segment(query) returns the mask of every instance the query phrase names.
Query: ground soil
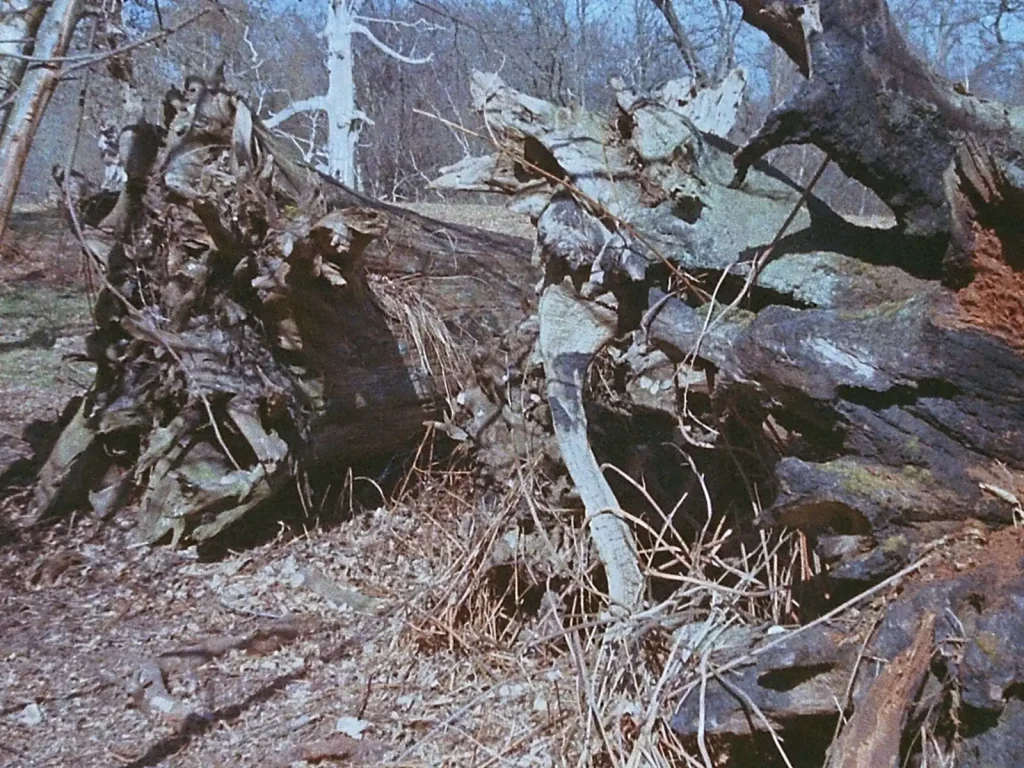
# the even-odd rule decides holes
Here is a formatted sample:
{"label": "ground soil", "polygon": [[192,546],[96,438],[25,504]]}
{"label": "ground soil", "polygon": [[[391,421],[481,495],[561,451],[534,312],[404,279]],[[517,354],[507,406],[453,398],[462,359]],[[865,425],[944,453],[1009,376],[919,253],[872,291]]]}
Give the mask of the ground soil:
{"label": "ground soil", "polygon": [[[462,555],[452,540],[461,510],[449,502],[443,515],[427,518],[423,505],[396,504],[336,525],[312,525],[307,536],[285,535],[238,552],[197,553],[196,548],[138,547],[128,531],[86,518],[17,539],[0,550],[0,740],[0,766],[305,766],[304,756],[322,754],[328,764],[473,766],[487,764],[497,754],[520,765],[551,765],[564,720],[578,717],[569,694],[558,704],[552,695],[552,684],[572,673],[563,658],[518,652],[515,644],[480,635],[479,621],[444,627],[445,599]],[[140,676],[155,664],[162,670],[174,707],[165,712],[140,685]],[[25,522],[7,506],[7,524]],[[430,539],[452,548],[444,558]],[[438,509],[445,501],[442,493],[429,500]]]}

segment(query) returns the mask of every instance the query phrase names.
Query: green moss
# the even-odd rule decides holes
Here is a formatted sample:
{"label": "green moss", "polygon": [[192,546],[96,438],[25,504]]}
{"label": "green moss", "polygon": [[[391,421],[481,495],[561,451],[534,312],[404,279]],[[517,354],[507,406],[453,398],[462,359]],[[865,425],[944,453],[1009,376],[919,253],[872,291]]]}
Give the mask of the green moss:
{"label": "green moss", "polygon": [[[748,326],[756,317],[756,313],[736,307],[729,309],[724,321],[727,324],[742,328]],[[702,305],[695,310],[699,317],[705,320],[712,305],[710,302]],[[721,316],[727,305],[719,302],[714,302],[714,308],[715,312],[714,316],[717,320]]]}
{"label": "green moss", "polygon": [[834,464],[833,468],[842,479],[843,488],[851,493],[862,495],[873,494],[891,488],[891,479],[887,473],[872,471],[863,466],[848,462],[840,464]]}
{"label": "green moss", "polygon": [[979,632],[975,638],[975,642],[978,648],[991,660],[996,660],[999,656],[1001,645],[999,637],[995,634],[991,632]]}
{"label": "green moss", "polygon": [[922,457],[921,442],[917,436],[912,436],[904,443],[904,449],[909,457],[912,459],[919,459]]}
{"label": "green moss", "polygon": [[[901,468],[900,472],[906,480],[919,484],[927,484],[933,482],[934,477],[929,469],[922,467],[908,464]],[[920,443],[916,438],[908,443],[908,451],[915,449],[920,450]],[[913,442],[913,448],[910,446]]]}
{"label": "green moss", "polygon": [[909,464],[897,469],[864,466],[851,462],[837,463],[831,466],[841,480],[843,488],[850,493],[861,495],[873,495],[883,492],[899,492],[909,485],[919,486],[931,483],[934,477],[928,469]]}
{"label": "green moss", "polygon": [[902,315],[911,316],[916,314],[916,299],[912,298],[904,301],[886,302],[874,305],[866,309],[840,311],[837,316],[845,321],[859,321],[882,320],[891,322],[900,319]]}
{"label": "green moss", "polygon": [[885,554],[895,554],[905,551],[908,547],[908,542],[905,536],[901,535],[894,535],[884,540],[880,545],[880,550]]}

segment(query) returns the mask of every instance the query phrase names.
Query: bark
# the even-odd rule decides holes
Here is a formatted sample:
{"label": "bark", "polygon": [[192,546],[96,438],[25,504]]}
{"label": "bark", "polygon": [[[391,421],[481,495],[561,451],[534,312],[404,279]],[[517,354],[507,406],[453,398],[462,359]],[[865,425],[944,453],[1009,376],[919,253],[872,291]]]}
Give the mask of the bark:
{"label": "bark", "polygon": [[[925,730],[934,741],[920,749],[935,758],[934,747],[956,754],[957,766],[1017,765],[1024,756],[1019,730],[1024,721],[1024,708],[1016,689],[1024,680],[1016,649],[1024,637],[1024,619],[1019,598],[1024,589],[1019,552],[1021,538],[1008,530],[979,545],[977,564],[965,566],[966,573],[955,574],[938,562],[926,567],[926,573],[889,605],[876,626],[820,624],[809,628],[785,631],[772,636],[723,637],[709,659],[718,669],[700,701],[696,689],[686,693],[672,720],[674,729],[688,740],[696,737],[701,710],[707,736],[735,750],[750,750],[751,734],[772,727],[787,735],[787,745],[798,744],[800,751],[789,750],[793,758],[829,744],[838,708],[850,718],[831,748],[827,766],[878,766],[903,764],[908,730],[899,727],[902,722],[912,722],[911,734]],[[941,728],[943,690],[952,684],[958,692],[952,715],[962,719],[956,733]],[[969,534],[959,541],[959,552],[970,551]],[[735,664],[738,648],[726,648],[737,643],[747,664]],[[731,764],[763,766],[763,762],[736,760]]]}
{"label": "bark", "polygon": [[736,156],[736,184],[741,184],[748,168],[771,150],[787,144],[812,143],[827,153],[846,173],[874,191],[892,209],[902,230],[931,253],[918,257],[942,267],[950,284],[964,285],[972,276],[973,222],[979,219],[996,228],[1010,228],[1010,237],[1019,238],[1024,188],[1024,109],[990,102],[957,91],[915,56],[893,23],[885,1],[824,0],[820,2],[778,5],[742,2],[747,19],[767,32],[801,68],[809,80],[767,117],[764,125]]}
{"label": "bark", "polygon": [[[813,24],[816,17],[811,3],[787,2],[780,0],[734,0],[743,12],[743,20],[756,28],[761,30],[795,62],[803,76],[808,77],[810,70],[804,28],[807,23]],[[805,8],[811,8],[812,13],[804,20]]]}
{"label": "bark", "polygon": [[[603,380],[635,423],[653,411],[661,422],[678,425],[669,440],[680,453],[660,467],[649,462],[641,476],[649,495],[663,488],[681,531],[701,535],[700,479],[714,521],[732,506],[757,508],[759,526],[802,530],[825,570],[807,585],[807,612],[820,600],[855,596],[902,578],[910,594],[885,614],[877,638],[869,638],[870,622],[852,622],[851,638],[826,624],[766,638],[752,628],[725,632],[712,646],[706,695],[691,691],[672,724],[686,738],[716,737],[730,755],[730,765],[765,765],[763,754],[753,748],[772,727],[822,753],[830,741],[837,702],[855,714],[831,764],[902,764],[908,735],[924,721],[941,733],[942,719],[962,712],[923,713],[923,700],[935,701],[947,678],[928,672],[934,643],[947,670],[985,714],[962,745],[944,744],[971,764],[1013,764],[1021,715],[1018,664],[996,636],[1019,636],[1021,542],[1012,527],[1024,514],[1024,304],[1012,163],[987,130],[1011,109],[962,100],[964,119],[928,108],[906,116],[901,128],[917,140],[886,147],[890,178],[902,175],[907,195],[902,224],[887,231],[854,226],[767,163],[753,163],[741,189],[732,185],[735,148],[696,124],[665,92],[638,99],[620,89],[616,119],[555,106],[511,89],[494,75],[474,76],[476,102],[498,142],[497,153],[450,168],[437,183],[495,189],[538,211],[537,256],[547,271],[539,318],[542,342],[567,317],[601,316],[601,335],[545,357],[549,400],[562,454],[588,511],[624,507],[621,491],[604,498],[599,462],[616,454],[590,425],[602,394],[581,384],[602,343],[614,350],[602,360]],[[920,232],[952,232],[940,198],[923,198],[927,150],[949,162],[950,200],[969,199],[971,281],[958,289],[943,281],[936,250]],[[993,539],[972,562],[1001,564],[960,579],[935,573],[911,579],[921,555],[976,535]],[[846,85],[870,117],[859,116],[860,148],[880,146],[864,125],[879,114],[869,85]],[[985,667],[957,667],[942,617],[963,631],[972,663]],[[875,685],[857,661],[865,642],[867,657],[893,659],[893,670]],[[602,562],[611,574],[640,531],[626,527]],[[887,97],[896,104],[922,93],[904,94],[893,86]],[[721,469],[732,458],[743,465],[738,477]],[[680,627],[679,643],[703,624]],[[967,595],[983,593],[982,608],[972,607]],[[707,98],[727,102],[721,89]],[[574,297],[576,310],[560,306]]]}
{"label": "bark", "polygon": [[194,97],[166,100],[174,109],[163,145],[158,131],[136,132],[127,161],[128,182],[114,211],[103,223],[113,244],[93,257],[103,265],[104,279],[87,348],[98,369],[94,383],[66,425],[39,474],[37,505],[44,518],[87,504],[104,516],[136,501],[142,539],[210,538],[288,491],[298,478],[326,473],[336,483],[338,470],[414,448],[431,422],[446,428],[444,408],[487,361],[477,348],[496,347],[529,313],[536,276],[523,241],[445,224],[369,200],[295,160],[238,96],[207,79],[192,80]]}
{"label": "bark", "polygon": [[29,64],[23,57],[31,56],[39,26],[47,9],[47,4],[39,0],[10,0],[0,12],[0,105],[0,136],[4,135],[14,96],[18,89]]}
{"label": "bark", "polygon": [[356,21],[353,0],[331,0],[324,34],[327,42],[328,91],[325,100],[328,122],[327,161],[328,173],[350,188],[356,188],[355,153],[362,126],[366,119],[364,114],[356,108],[353,68],[353,31]]}
{"label": "bark", "polygon": [[[60,64],[43,64],[30,69],[23,76],[3,134],[0,138],[0,239],[4,235],[33,138],[59,79]],[[40,23],[33,53],[38,58],[49,59],[66,55],[80,12],[81,0],[54,0]]]}

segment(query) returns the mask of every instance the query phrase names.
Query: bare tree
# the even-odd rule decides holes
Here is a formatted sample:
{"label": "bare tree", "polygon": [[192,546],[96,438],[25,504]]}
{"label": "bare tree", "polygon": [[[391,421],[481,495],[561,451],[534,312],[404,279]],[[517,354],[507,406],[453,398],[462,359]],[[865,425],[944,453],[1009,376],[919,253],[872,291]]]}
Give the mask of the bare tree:
{"label": "bare tree", "polygon": [[[7,65],[10,59],[25,65],[21,72],[13,65],[6,66],[3,73],[12,78],[5,82],[5,105],[9,105],[9,112],[0,114],[3,118],[0,136],[0,238],[6,230],[28,157],[43,117],[59,82],[74,73],[103,64],[121,88],[122,115],[129,126],[142,121],[144,106],[135,88],[130,56],[136,51],[166,38],[209,13],[209,7],[190,14],[175,23],[129,41],[124,32],[124,7],[120,0],[108,3],[101,13],[92,11],[82,0],[34,0],[43,8],[33,37],[19,38],[15,41],[24,47],[22,52],[0,51],[0,60]],[[88,11],[95,20],[84,51],[72,52],[72,43],[79,21]],[[20,21],[26,34],[33,30]],[[102,45],[97,37],[105,37]],[[26,13],[32,9],[25,5]]]}
{"label": "bare tree", "polygon": [[328,73],[327,93],[294,102],[265,121],[270,128],[277,127],[295,115],[316,111],[326,113],[328,125],[325,170],[332,176],[350,187],[357,187],[356,149],[363,126],[370,122],[367,114],[357,107],[354,69],[355,57],[353,43],[355,37],[362,37],[387,56],[403,63],[412,65],[429,63],[433,55],[418,57],[404,54],[383,42],[371,29],[371,24],[400,24],[412,27],[417,25],[386,19],[378,19],[359,14],[366,0],[331,0],[327,12],[324,34],[327,43],[326,62]]}
{"label": "bare tree", "polygon": [[39,0],[6,0],[0,12],[0,100],[0,136],[4,132],[15,94],[28,67],[30,53],[47,5]]}
{"label": "bare tree", "polygon": [[674,0],[652,0],[668,25],[672,41],[682,57],[697,87],[715,86],[723,80],[736,64],[736,38],[741,28],[741,20],[731,4],[723,0],[713,0],[709,3],[689,3],[685,17],[681,18],[677,12]]}

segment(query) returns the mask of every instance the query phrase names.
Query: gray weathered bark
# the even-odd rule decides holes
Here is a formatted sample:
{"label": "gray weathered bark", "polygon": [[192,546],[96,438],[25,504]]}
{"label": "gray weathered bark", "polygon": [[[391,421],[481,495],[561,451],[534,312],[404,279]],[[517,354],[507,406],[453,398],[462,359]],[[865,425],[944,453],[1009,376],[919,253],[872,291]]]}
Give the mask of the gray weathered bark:
{"label": "gray weathered bark", "polygon": [[[854,226],[765,162],[752,164],[742,189],[732,187],[734,147],[695,124],[662,94],[640,100],[620,92],[617,120],[559,108],[510,89],[493,75],[476,75],[478,105],[498,141],[496,155],[450,168],[437,184],[494,189],[538,212],[537,256],[547,271],[540,323],[545,338],[545,303],[575,295],[578,315],[606,313],[594,343],[580,344],[562,369],[547,365],[552,413],[571,412],[558,438],[584,502],[603,478],[581,437],[585,395],[578,382],[601,342],[615,346],[624,404],[635,416],[652,409],[679,426],[673,442],[692,454],[717,451],[719,465],[739,453],[752,499],[739,483],[709,481],[706,494],[715,510],[756,504],[761,526],[797,528],[806,534],[825,571],[811,587],[844,597],[916,570],[911,564],[933,548],[978,535],[999,537],[992,554],[1007,565],[945,581],[893,606],[867,653],[894,661],[894,673],[878,685],[857,665],[865,635],[849,640],[826,625],[765,638],[753,631],[726,632],[708,662],[719,669],[702,702],[694,689],[674,720],[676,731],[695,739],[699,730],[726,739],[748,739],[774,726],[798,735],[818,732],[854,679],[849,706],[863,705],[829,764],[869,765],[899,762],[904,724],[923,721],[916,682],[940,690],[944,680],[927,672],[933,646],[989,720],[960,745],[945,744],[972,765],[1014,763],[1014,734],[1020,723],[1019,672],[1009,648],[984,634],[998,625],[1000,637],[1020,635],[1020,543],[1009,528],[1024,517],[1024,316],[1012,157],[963,126],[998,124],[993,115],[1013,112],[967,100],[959,102],[971,119],[943,133],[929,108],[923,112],[937,152],[954,172],[939,198],[909,180],[902,224],[888,231]],[[974,274],[967,285],[953,289],[937,267],[943,251],[929,246],[909,222],[931,220],[933,234],[968,225]],[[928,164],[912,167],[910,141],[887,148],[890,177],[911,176]],[[979,609],[965,597],[992,578],[1000,579],[999,596]],[[941,645],[952,631],[963,632],[972,663],[955,667],[957,653]],[[682,457],[660,480],[692,472]],[[676,520],[699,516],[683,499]],[[887,713],[883,728],[872,716],[872,705]],[[657,488],[659,477],[646,473],[647,489]],[[751,665],[729,662],[751,651]],[[956,211],[947,202],[972,200]]]}

